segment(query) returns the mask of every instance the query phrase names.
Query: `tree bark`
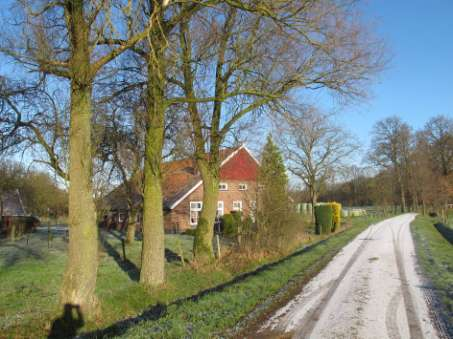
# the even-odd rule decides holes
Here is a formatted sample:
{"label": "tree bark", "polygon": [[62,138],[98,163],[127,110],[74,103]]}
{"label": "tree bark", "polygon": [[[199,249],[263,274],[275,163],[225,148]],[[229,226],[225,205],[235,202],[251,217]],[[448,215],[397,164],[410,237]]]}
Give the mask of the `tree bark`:
{"label": "tree bark", "polygon": [[92,78],[90,60],[89,35],[89,27],[84,17],[84,1],[72,1],[68,6],[68,21],[71,45],[71,97],[69,141],[70,145],[69,158],[69,234],[68,259],[61,291],[61,301],[65,304],[79,305],[83,313],[89,318],[94,318],[97,302],[95,292],[98,263],[98,232],[96,224],[96,213],[91,182],[92,172],[91,135],[92,101]]}
{"label": "tree bark", "polygon": [[403,183],[403,179],[401,178],[399,178],[400,184],[400,192],[401,208],[401,212],[405,213],[406,211],[406,203],[405,192],[405,188]]}
{"label": "tree bark", "polygon": [[135,240],[136,227],[137,211],[134,207],[131,206],[129,210],[128,221],[127,229],[126,238],[125,240],[127,244],[132,244]]}
{"label": "tree bark", "polygon": [[214,226],[217,210],[219,175],[219,171],[218,166],[208,166],[205,160],[199,160],[198,165],[203,182],[203,207],[199,218],[194,241],[194,257],[197,261],[202,262],[210,261],[214,259],[214,253],[212,244],[214,232]]}
{"label": "tree bark", "polygon": [[162,152],[164,139],[165,93],[165,84],[164,51],[165,42],[156,35],[150,37],[150,39],[155,45],[153,46],[148,59],[147,112],[145,150],[144,183],[143,229],[142,265],[140,275],[140,282],[144,285],[150,287],[158,286],[163,283],[165,278],[164,271],[165,260],[163,206],[163,199],[161,183],[162,176],[161,171]]}
{"label": "tree bark", "polygon": [[310,193],[310,197],[312,206],[311,207],[311,213],[312,219],[314,222],[315,218],[315,206],[317,203],[317,193],[314,187],[314,184],[312,187],[311,185],[309,189]]}
{"label": "tree bark", "polygon": [[96,225],[96,215],[91,182],[92,167],[91,144],[91,86],[85,86],[73,81],[71,85],[71,111],[70,134],[70,154],[69,175],[70,179],[69,194],[69,233],[68,260],[61,291],[62,303],[67,304],[80,305],[82,312],[90,317],[94,314],[96,303],[95,291],[98,263],[98,231]]}

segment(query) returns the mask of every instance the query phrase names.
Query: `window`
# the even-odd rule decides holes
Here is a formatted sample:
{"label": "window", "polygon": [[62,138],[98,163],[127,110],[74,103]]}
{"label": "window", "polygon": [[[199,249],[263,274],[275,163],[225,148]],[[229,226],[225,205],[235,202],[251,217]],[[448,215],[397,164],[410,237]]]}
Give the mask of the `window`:
{"label": "window", "polygon": [[199,214],[201,212],[202,208],[202,202],[200,201],[196,201],[192,202],[191,200],[190,205],[190,225],[194,226],[198,224]]}
{"label": "window", "polygon": [[226,183],[219,183],[219,189],[220,191],[224,191],[228,190],[228,184]]}
{"label": "window", "polygon": [[240,183],[239,186],[239,190],[247,190],[247,184],[244,183]]}
{"label": "window", "polygon": [[242,211],[242,201],[233,201],[233,211]]}
{"label": "window", "polygon": [[224,202],[222,201],[218,201],[217,212],[217,217],[220,217],[224,215]]}

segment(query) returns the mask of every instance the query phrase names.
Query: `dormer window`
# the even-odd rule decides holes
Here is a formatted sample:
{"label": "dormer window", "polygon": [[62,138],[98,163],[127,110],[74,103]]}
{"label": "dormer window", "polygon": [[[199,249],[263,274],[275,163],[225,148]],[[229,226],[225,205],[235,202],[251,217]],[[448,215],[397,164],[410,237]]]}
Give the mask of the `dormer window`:
{"label": "dormer window", "polygon": [[219,183],[219,190],[222,191],[227,191],[228,189],[228,184],[226,183]]}
{"label": "dormer window", "polygon": [[239,190],[243,190],[241,191],[247,190],[247,184],[243,183],[240,183],[238,186]]}

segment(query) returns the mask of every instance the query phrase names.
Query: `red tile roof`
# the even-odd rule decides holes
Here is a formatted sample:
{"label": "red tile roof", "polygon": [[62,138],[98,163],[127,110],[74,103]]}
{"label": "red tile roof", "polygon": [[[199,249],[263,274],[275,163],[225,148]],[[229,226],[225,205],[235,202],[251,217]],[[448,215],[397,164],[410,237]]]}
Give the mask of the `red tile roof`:
{"label": "red tile roof", "polygon": [[[196,164],[194,159],[188,158],[179,160],[167,162],[162,165],[163,181],[162,185],[164,198],[164,206],[169,207],[172,205],[188,192],[195,185],[201,180]],[[239,148],[226,148],[221,150],[220,151],[220,160],[223,161]]]}
{"label": "red tile roof", "polygon": [[[201,179],[194,159],[188,158],[167,162],[162,164],[162,170],[163,180],[162,185],[164,200],[164,206],[167,208],[174,208],[181,198],[191,191]],[[242,146],[235,148],[227,148],[220,150],[220,160],[224,163],[220,170],[220,178],[226,180],[256,180],[258,165],[256,161],[246,148]],[[124,191],[121,186],[110,192],[108,200],[110,206],[115,209],[122,209],[118,206],[126,205],[119,196],[124,195]],[[235,162],[226,161],[234,153]]]}

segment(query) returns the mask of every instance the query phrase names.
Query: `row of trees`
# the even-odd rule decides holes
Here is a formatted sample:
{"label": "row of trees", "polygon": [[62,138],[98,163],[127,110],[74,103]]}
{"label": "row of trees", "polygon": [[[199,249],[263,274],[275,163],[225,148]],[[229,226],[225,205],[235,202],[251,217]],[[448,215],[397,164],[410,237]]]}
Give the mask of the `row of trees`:
{"label": "row of trees", "polygon": [[294,92],[322,89],[352,99],[363,95],[366,83],[382,65],[382,46],[360,23],[350,2],[341,0],[305,1],[223,1],[209,0],[180,2],[171,0],[65,0],[59,1],[17,0],[15,22],[4,22],[0,48],[5,61],[14,62],[0,78],[0,150],[9,153],[27,150],[57,173],[69,186],[69,256],[61,291],[61,302],[79,305],[88,316],[93,315],[96,304],[95,289],[98,264],[98,247],[95,197],[113,183],[125,183],[130,195],[136,190],[143,195],[143,237],[140,282],[149,288],[164,283],[164,237],[161,184],[163,159],[189,151],[194,156],[203,180],[203,210],[199,219],[194,245],[194,257],[201,262],[212,260],[212,227],[216,213],[220,163],[219,152],[221,146],[232,139],[258,116],[282,114],[291,115],[286,105]]}
{"label": "row of trees", "polygon": [[436,206],[445,206],[453,196],[453,119],[446,116],[441,115],[430,119],[422,130],[414,132],[410,126],[397,117],[390,117],[378,122],[375,126],[373,132],[373,138],[369,157],[372,163],[382,170],[389,172],[394,180],[393,185],[395,189],[392,193],[399,193],[399,204],[403,213],[411,206],[417,210],[421,205],[425,211],[427,205]]}
{"label": "row of trees", "polygon": [[453,201],[453,118],[443,115],[439,115],[430,119],[421,130],[415,130],[396,116],[387,118],[377,122],[373,130],[373,136],[367,159],[371,166],[364,168],[354,166],[349,168],[344,174],[345,182],[332,185],[325,190],[323,198],[342,201],[349,205],[387,205],[400,206],[403,212],[409,209],[426,211],[428,209],[440,210]]}

